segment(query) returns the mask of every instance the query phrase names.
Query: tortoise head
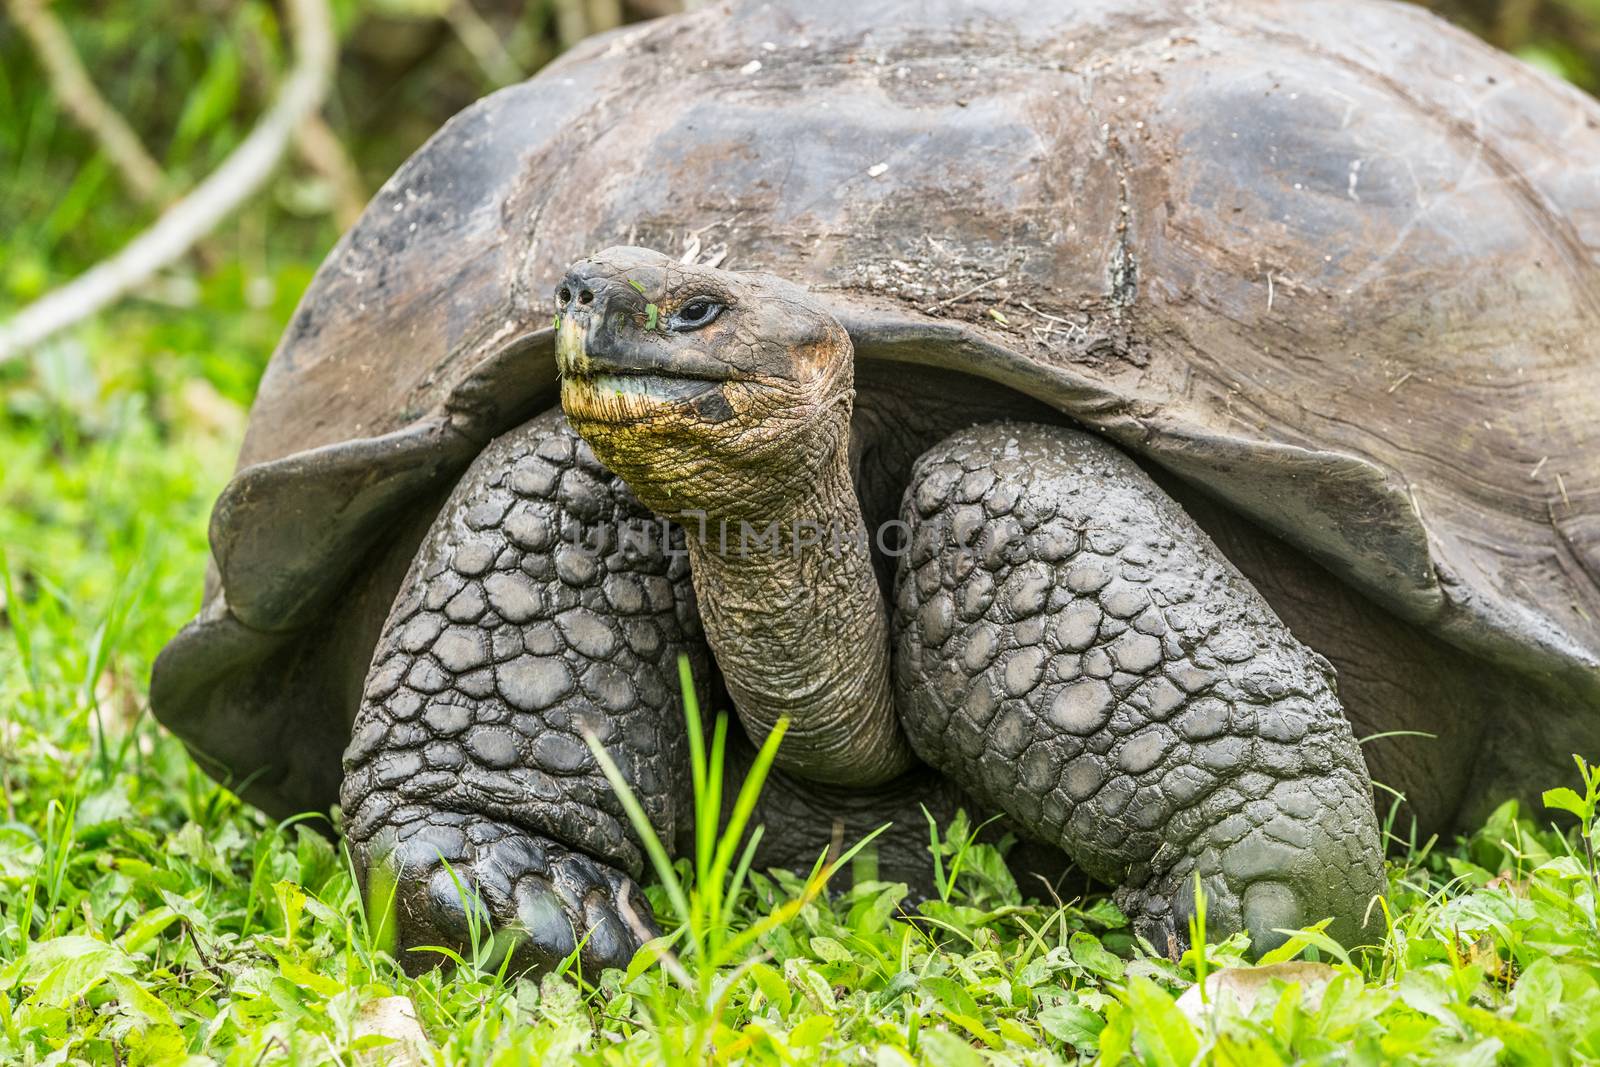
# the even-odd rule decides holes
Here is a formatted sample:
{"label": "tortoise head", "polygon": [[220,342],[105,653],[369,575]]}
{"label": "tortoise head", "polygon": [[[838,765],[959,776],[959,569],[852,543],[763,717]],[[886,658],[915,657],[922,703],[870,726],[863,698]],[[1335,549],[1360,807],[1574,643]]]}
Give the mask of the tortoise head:
{"label": "tortoise head", "polygon": [[570,422],[607,466],[621,476],[647,505],[664,514],[700,509],[711,514],[755,513],[796,499],[836,462],[847,442],[853,387],[853,352],[847,332],[804,289],[775,277],[683,264],[645,248],[615,247],[572,265],[557,289],[557,355],[563,407]]}

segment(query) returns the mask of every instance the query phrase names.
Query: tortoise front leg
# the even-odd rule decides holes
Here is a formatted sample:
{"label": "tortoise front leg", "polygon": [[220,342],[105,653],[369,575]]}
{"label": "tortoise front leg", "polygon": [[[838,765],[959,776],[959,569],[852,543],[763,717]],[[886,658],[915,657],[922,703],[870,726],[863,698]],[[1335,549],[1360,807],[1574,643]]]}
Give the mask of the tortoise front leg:
{"label": "tortoise front leg", "polygon": [[[366,891],[383,884],[372,872],[381,863],[395,876],[398,947],[467,944],[472,906],[513,950],[515,966],[549,969],[583,941],[582,961],[590,968],[624,964],[654,929],[648,906],[632,880],[642,873],[644,857],[584,739],[596,735],[624,773],[668,848],[689,820],[687,755],[676,660],[686,651],[704,678],[707,662],[684,557],[620,481],[604,470],[558,412],[551,412],[492,442],[459,483],[425,538],[379,639],[347,753],[342,797],[346,834]],[[438,959],[401,952],[408,969],[426,968]]]}
{"label": "tortoise front leg", "polygon": [[1060,846],[1091,874],[1118,887],[1117,898],[1142,933],[1164,951],[1186,940],[1197,872],[1207,897],[1210,933],[1248,930],[1257,953],[1283,940],[1275,931],[1333,917],[1335,936],[1357,939],[1371,899],[1383,889],[1381,853],[1367,769],[1335,694],[1330,665],[1299,643],[1186,514],[1125,456],[1098,438],[1060,427],[1001,423],[963,430],[929,451],[916,465],[901,513],[912,529],[909,554],[901,560],[894,617],[896,698],[905,729],[920,757],[1042,839]]}

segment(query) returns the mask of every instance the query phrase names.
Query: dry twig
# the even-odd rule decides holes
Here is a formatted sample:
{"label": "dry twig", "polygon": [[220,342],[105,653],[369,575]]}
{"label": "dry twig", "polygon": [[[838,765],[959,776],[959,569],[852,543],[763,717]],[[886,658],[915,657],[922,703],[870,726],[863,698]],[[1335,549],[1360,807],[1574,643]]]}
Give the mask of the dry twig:
{"label": "dry twig", "polygon": [[328,182],[333,198],[333,214],[341,229],[348,229],[361,216],[367,201],[367,192],[358,170],[338,136],[318,113],[312,112],[295,131],[295,147],[301,159]]}
{"label": "dry twig", "polygon": [[486,21],[469,0],[454,0],[446,6],[444,16],[451,29],[491,83],[497,87],[513,84],[524,79],[524,73],[504,45],[493,27]]}
{"label": "dry twig", "polygon": [[[332,212],[341,229],[347,229],[360,217],[368,198],[367,190],[356,165],[338,136],[319,112],[312,112],[295,132],[295,150],[301,161],[328,184],[332,200]],[[264,102],[273,96],[274,81],[264,45],[258,32],[246,32],[238,40],[250,81]]]}
{"label": "dry twig", "polygon": [[589,36],[613,29],[623,24],[624,16],[620,0],[552,0],[556,21],[557,36],[563,49],[570,48]]}
{"label": "dry twig", "polygon": [[0,326],[0,363],[56,333],[106,308],[177,260],[265,183],[282,159],[296,131],[319,109],[329,88],[336,58],[333,22],[326,0],[288,0],[287,7],[296,45],[296,60],[271,108],[241,144],[212,173],[117,254],[31,304]]}
{"label": "dry twig", "polygon": [[68,114],[95,140],[135,198],[153,209],[165,205],[166,178],[160,165],[150,154],[134,130],[103,97],[88,74],[63,25],[49,9],[48,0],[5,0],[8,10],[36,52],[53,94]]}

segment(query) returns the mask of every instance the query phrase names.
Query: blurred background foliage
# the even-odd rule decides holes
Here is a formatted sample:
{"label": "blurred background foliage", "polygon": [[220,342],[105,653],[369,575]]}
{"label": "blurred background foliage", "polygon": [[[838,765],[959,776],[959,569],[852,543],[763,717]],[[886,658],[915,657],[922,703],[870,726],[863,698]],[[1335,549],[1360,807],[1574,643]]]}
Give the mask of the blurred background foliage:
{"label": "blurred background foliage", "polygon": [[1496,46],[1567,79],[1591,93],[1600,93],[1600,0],[1427,0],[1421,5],[1474,32]]}
{"label": "blurred background foliage", "polygon": [[[586,34],[678,9],[686,0],[332,0],[342,45],[337,80],[320,121],[298,138],[296,150],[269,186],[205,241],[182,269],[167,272],[115,311],[28,359],[0,367],[6,418],[27,417],[62,400],[88,417],[108,378],[139,379],[157,414],[188,383],[208,384],[227,405],[245,406],[278,333],[317,264],[372,190],[453,113],[500,85],[526,77]],[[161,169],[166,200],[192,187],[237,145],[268,105],[289,60],[281,2],[256,0],[7,0],[44,6],[59,19],[100,94],[129,124]],[[155,218],[160,202],[141,201],[94,140],[65,114],[30,41],[0,5],[0,319],[114,252]],[[1600,0],[1428,0],[1438,13],[1593,92],[1600,88]],[[230,418],[224,404],[209,417]]]}
{"label": "blurred background foliage", "polygon": [[[374,189],[449,116],[500,85],[523,79],[588,33],[678,8],[676,0],[330,0],[342,45],[336,83],[319,121],[301,135],[271,184],[202,243],[183,269],[167,272],[111,314],[24,360],[0,365],[5,417],[27,416],[47,400],[80,409],[116,375],[146,377],[153,400],[162,401],[164,386],[206,381],[233,404],[246,404],[278,332],[322,257]],[[291,59],[282,5],[264,0],[16,0],[0,4],[0,319],[96,264],[150,224],[162,203],[192,188],[240,143],[269,105]],[[65,29],[95,88],[129,125],[163,172],[163,198],[142,201],[97,143],[67,114],[15,12],[29,3],[46,8]],[[63,388],[74,395],[40,397]]]}

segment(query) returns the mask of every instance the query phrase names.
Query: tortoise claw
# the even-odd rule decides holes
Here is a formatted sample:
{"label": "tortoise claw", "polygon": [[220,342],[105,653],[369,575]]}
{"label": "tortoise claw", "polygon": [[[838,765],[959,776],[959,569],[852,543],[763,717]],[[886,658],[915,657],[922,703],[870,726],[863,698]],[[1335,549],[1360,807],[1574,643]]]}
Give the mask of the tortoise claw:
{"label": "tortoise claw", "polygon": [[488,823],[456,824],[456,816],[439,812],[400,840],[358,851],[358,862],[370,892],[374,864],[386,867],[395,879],[394,918],[396,952],[408,973],[417,974],[441,962],[441,955],[427,949],[447,947],[483,969],[497,970],[510,954],[510,972],[549,973],[576,951],[583,973],[592,976],[609,967],[625,968],[642,943],[659,934],[647,904],[632,878],[581,853],[507,825]]}

